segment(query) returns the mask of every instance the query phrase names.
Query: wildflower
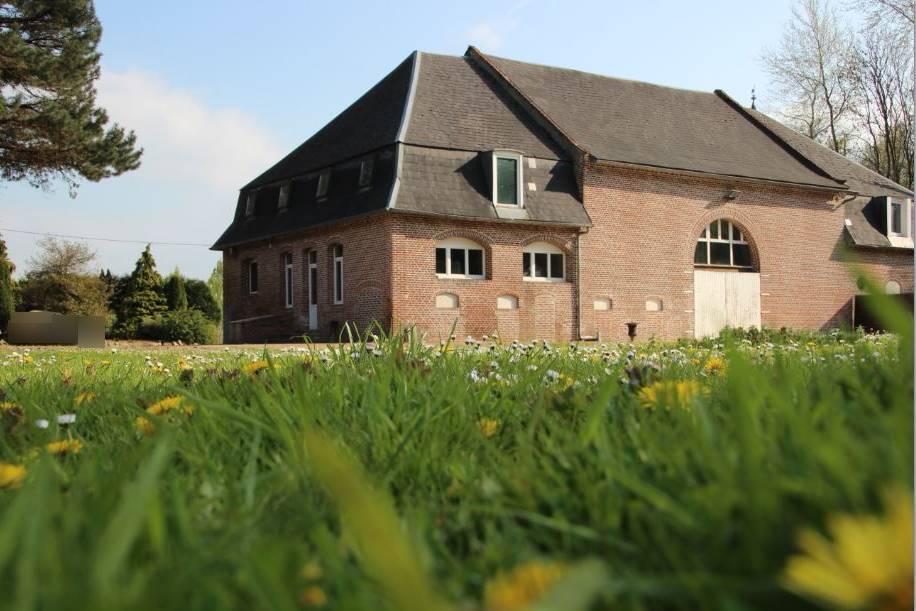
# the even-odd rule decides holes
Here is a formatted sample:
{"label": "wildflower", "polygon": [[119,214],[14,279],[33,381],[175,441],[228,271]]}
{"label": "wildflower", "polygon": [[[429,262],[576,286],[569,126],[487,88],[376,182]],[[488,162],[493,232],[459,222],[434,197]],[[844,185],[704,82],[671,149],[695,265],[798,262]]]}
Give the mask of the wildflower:
{"label": "wildflower", "polygon": [[82,442],[79,440],[66,439],[68,440],[61,440],[49,443],[45,446],[48,452],[53,455],[62,456],[70,454],[79,454],[83,446]]}
{"label": "wildflower", "polygon": [[86,403],[95,399],[97,395],[93,392],[89,391],[82,391],[75,397],[74,402],[75,405],[80,406]]}
{"label": "wildflower", "polygon": [[49,421],[46,419],[37,419],[35,422],[36,427],[40,428],[41,429],[47,429],[49,426]]}
{"label": "wildflower", "polygon": [[704,367],[704,369],[707,374],[714,375],[724,372],[726,368],[726,361],[720,357],[714,356],[709,358]]}
{"label": "wildflower", "polygon": [[252,375],[256,375],[269,366],[266,360],[261,359],[247,364],[243,367],[243,371],[247,374]]}
{"label": "wildflower", "polygon": [[663,381],[655,382],[648,386],[642,388],[639,392],[639,399],[643,406],[649,409],[659,407],[671,406],[688,407],[693,399],[703,391],[701,384],[695,380],[677,380],[673,381]]}
{"label": "wildflower", "polygon": [[24,466],[0,462],[0,489],[16,488],[20,486],[26,475],[26,469]]}
{"label": "wildflower", "polygon": [[327,596],[319,586],[313,585],[305,589],[300,596],[300,602],[302,606],[317,607],[324,606],[327,602]]}
{"label": "wildflower", "polygon": [[546,594],[565,574],[568,568],[564,565],[559,563],[532,562],[517,567],[508,573],[499,575],[486,583],[484,590],[484,598],[485,608],[491,611],[520,611],[526,609]]}
{"label": "wildflower", "polygon": [[72,413],[58,415],[57,420],[58,424],[71,424],[75,423],[76,419],[76,414]]}
{"label": "wildflower", "polygon": [[323,574],[323,571],[320,565],[315,561],[311,561],[304,566],[301,571],[301,576],[305,579],[314,581],[322,578]]}
{"label": "wildflower", "polygon": [[489,438],[493,437],[499,429],[500,424],[499,420],[488,418],[482,418],[478,420],[477,425],[484,437]]}
{"label": "wildflower", "polygon": [[817,599],[839,608],[911,609],[913,596],[913,514],[912,495],[899,487],[884,493],[885,516],[839,514],[828,519],[827,525],[832,541],[812,529],[804,529],[798,535],[798,544],[803,553],[790,557],[782,577],[785,587],[798,594]]}
{"label": "wildflower", "polygon": [[148,419],[142,416],[138,416],[134,421],[135,427],[139,432],[145,435],[152,435],[155,431],[155,425]]}
{"label": "wildflower", "polygon": [[12,411],[18,408],[17,404],[8,401],[0,402],[0,412]]}
{"label": "wildflower", "polygon": [[182,411],[186,414],[191,414],[194,410],[194,406],[187,402],[185,398],[181,396],[169,396],[150,405],[146,410],[150,414],[156,416],[162,415],[172,411],[178,410]]}

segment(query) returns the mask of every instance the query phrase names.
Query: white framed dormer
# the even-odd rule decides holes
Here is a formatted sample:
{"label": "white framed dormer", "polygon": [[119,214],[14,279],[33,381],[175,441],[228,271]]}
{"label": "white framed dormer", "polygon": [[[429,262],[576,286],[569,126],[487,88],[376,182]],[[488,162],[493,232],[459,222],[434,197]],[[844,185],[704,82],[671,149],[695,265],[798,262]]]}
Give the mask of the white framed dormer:
{"label": "white framed dormer", "polygon": [[491,170],[492,182],[492,192],[494,205],[507,208],[524,208],[524,158],[521,153],[513,151],[497,151],[492,152],[492,166]]}
{"label": "white framed dormer", "polygon": [[886,197],[886,215],[887,236],[892,246],[910,248],[914,248],[914,216],[913,203],[912,199]]}
{"label": "white framed dormer", "polygon": [[485,253],[483,247],[470,239],[454,237],[438,242],[435,248],[435,269],[437,278],[444,279],[485,279]]}
{"label": "white framed dormer", "polygon": [[245,203],[245,218],[253,218],[255,213],[256,203],[256,198],[257,190],[252,190],[247,193]]}
{"label": "white framed dormer", "polygon": [[545,242],[536,242],[524,247],[522,263],[523,280],[533,282],[565,282],[566,261],[565,254],[560,248]]}

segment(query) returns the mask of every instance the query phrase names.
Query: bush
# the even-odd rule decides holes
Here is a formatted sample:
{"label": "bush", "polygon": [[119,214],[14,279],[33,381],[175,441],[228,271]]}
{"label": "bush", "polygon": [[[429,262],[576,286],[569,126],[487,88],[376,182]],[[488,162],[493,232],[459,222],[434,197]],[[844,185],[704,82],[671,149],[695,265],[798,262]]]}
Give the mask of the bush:
{"label": "bush", "polygon": [[200,312],[196,310],[180,310],[182,311],[169,312],[156,316],[145,317],[131,336],[135,338],[173,342],[178,341],[188,344],[203,344],[216,343],[216,327]]}

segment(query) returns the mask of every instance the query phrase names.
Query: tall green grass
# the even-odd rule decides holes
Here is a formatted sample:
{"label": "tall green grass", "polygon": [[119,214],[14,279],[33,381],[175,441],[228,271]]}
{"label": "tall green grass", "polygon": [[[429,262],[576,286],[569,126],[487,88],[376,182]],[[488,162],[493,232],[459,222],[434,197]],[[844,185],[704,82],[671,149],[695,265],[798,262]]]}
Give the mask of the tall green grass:
{"label": "tall green grass", "polygon": [[[912,486],[913,442],[911,331],[899,337],[868,337],[852,334],[765,334],[710,341],[594,347],[423,345],[408,333],[370,345],[363,340],[325,352],[152,354],[134,353],[0,353],[0,389],[23,413],[4,412],[0,462],[25,464],[29,472],[21,487],[0,492],[0,609],[301,609],[309,588],[320,587],[329,608],[354,609],[477,607],[487,580],[532,559],[578,566],[553,608],[640,609],[803,609],[810,604],[783,590],[779,578],[800,527],[820,527],[831,513],[878,511],[881,490],[894,483]],[[644,405],[639,391],[655,380],[699,380],[702,390],[686,406]],[[143,408],[172,393],[196,406],[192,414],[147,415]],[[80,454],[54,458],[42,450],[46,442],[71,436],[85,443]],[[156,427],[152,436],[138,432],[134,421],[144,414]],[[262,356],[271,365],[249,374],[245,366]],[[76,394],[89,390],[98,396],[75,408]],[[55,417],[76,412],[76,424],[57,425]],[[708,364],[719,357],[728,365],[723,372]],[[486,436],[480,420],[496,422]],[[312,562],[320,575],[301,571]],[[180,373],[180,357],[193,373]]]}

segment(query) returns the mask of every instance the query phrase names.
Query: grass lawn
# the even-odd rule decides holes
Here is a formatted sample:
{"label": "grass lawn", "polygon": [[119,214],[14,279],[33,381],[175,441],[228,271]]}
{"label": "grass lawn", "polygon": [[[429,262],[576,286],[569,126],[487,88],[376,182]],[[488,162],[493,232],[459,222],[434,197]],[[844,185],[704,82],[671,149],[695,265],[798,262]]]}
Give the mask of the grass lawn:
{"label": "grass lawn", "polygon": [[267,352],[251,350],[0,351],[0,609],[491,609],[786,609],[838,605],[904,608],[912,570],[909,494],[913,475],[912,359],[909,337],[769,332],[714,341],[554,347],[542,344],[426,346],[399,338],[377,344]]}

